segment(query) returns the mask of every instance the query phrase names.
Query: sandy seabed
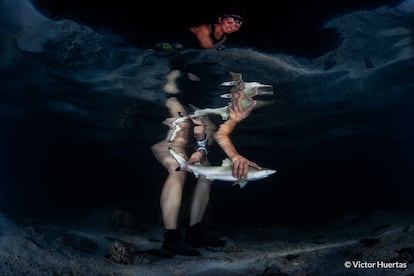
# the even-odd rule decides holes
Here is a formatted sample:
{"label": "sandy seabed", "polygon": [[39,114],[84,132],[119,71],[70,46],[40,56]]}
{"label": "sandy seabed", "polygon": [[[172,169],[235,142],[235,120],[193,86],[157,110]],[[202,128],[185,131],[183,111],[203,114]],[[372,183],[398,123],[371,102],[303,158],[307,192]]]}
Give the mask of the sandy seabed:
{"label": "sandy seabed", "polygon": [[53,223],[36,219],[16,219],[0,214],[0,275],[414,275],[414,214],[402,213],[378,213],[366,215],[349,214],[326,224],[312,225],[283,225],[268,227],[249,227],[215,230],[214,234],[227,241],[223,248],[202,248],[200,257],[172,256],[160,254],[163,230],[160,226],[132,227],[128,229],[124,227],[116,228],[108,226],[108,221],[102,214],[93,215],[81,221],[68,223]]}

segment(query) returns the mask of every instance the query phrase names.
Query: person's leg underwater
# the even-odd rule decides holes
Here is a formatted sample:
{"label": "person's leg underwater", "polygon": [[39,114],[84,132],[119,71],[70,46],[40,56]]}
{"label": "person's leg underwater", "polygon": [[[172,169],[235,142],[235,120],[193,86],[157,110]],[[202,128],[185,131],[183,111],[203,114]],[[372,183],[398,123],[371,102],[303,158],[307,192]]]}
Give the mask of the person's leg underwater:
{"label": "person's leg underwater", "polygon": [[[185,241],[189,244],[196,248],[206,247],[210,246],[215,247],[225,246],[225,241],[223,240],[208,238],[205,236],[202,222],[208,206],[210,197],[210,193],[212,181],[208,180],[203,176],[199,176],[194,190],[192,199],[191,204],[189,224],[188,228],[186,230]],[[205,158],[202,163],[206,163],[205,165],[209,164],[208,160]]]}
{"label": "person's leg underwater", "polygon": [[[164,183],[161,193],[160,200],[160,204],[162,216],[162,221],[165,228],[162,249],[173,254],[196,256],[201,254],[191,246],[185,243],[182,237],[182,233],[179,228],[178,221],[181,207],[183,191],[187,172],[175,170],[178,165],[176,161],[169,152],[169,147],[171,147],[177,152],[186,157],[186,147],[188,140],[190,123],[184,121],[180,123],[181,130],[173,141],[171,141],[171,135],[174,131],[174,126],[169,122],[170,129],[167,135],[166,139],[152,146],[151,149],[156,159],[168,170],[168,175]],[[165,104],[169,112],[172,117],[166,120],[173,122],[175,117],[179,116],[179,114],[185,114],[184,108],[174,96],[167,99]]]}
{"label": "person's leg underwater", "polygon": [[198,256],[200,253],[191,246],[185,243],[182,237],[182,233],[178,224],[178,220],[181,207],[183,187],[184,187],[186,177],[186,172],[176,171],[169,172],[169,174],[164,184],[160,199],[160,203],[164,227],[165,231],[162,249],[175,254],[193,256]]}

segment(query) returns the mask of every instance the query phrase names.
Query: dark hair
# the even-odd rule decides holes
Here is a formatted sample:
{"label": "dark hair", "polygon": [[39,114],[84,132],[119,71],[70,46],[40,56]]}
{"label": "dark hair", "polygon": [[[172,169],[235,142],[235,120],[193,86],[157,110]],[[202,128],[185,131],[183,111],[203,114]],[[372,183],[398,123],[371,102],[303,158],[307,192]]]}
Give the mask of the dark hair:
{"label": "dark hair", "polygon": [[245,19],[247,12],[245,7],[241,4],[235,4],[230,6],[224,7],[221,11],[220,16],[224,14],[234,15],[238,15]]}

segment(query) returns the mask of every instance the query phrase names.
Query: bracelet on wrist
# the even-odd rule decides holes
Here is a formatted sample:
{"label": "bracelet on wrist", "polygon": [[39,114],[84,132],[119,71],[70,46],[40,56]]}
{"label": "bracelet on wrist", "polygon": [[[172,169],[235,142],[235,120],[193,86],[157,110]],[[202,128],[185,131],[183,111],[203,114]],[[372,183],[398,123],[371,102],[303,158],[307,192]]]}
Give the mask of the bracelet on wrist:
{"label": "bracelet on wrist", "polygon": [[201,150],[205,152],[205,154],[206,156],[208,152],[207,147],[208,141],[208,137],[207,134],[204,140],[198,140],[197,143],[197,150],[195,151],[199,151]]}
{"label": "bracelet on wrist", "polygon": [[208,137],[206,134],[205,139],[201,140],[197,140],[197,145],[200,147],[206,147],[208,142]]}
{"label": "bracelet on wrist", "polygon": [[208,151],[206,147],[199,147],[195,150],[198,151],[204,151],[205,155],[207,155]]}

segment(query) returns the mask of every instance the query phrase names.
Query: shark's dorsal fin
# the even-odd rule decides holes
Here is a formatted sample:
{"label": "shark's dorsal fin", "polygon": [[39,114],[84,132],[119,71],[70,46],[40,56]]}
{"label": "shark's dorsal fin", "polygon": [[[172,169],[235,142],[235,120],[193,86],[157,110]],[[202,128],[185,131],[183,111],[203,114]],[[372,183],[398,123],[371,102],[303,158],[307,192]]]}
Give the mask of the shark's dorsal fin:
{"label": "shark's dorsal fin", "polygon": [[227,158],[225,159],[223,159],[222,162],[222,166],[231,166],[232,164],[232,162]]}
{"label": "shark's dorsal fin", "polygon": [[240,73],[232,72],[230,71],[229,73],[233,81],[242,81],[242,74]]}

